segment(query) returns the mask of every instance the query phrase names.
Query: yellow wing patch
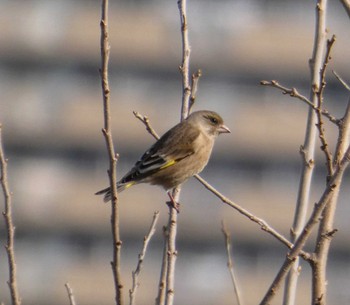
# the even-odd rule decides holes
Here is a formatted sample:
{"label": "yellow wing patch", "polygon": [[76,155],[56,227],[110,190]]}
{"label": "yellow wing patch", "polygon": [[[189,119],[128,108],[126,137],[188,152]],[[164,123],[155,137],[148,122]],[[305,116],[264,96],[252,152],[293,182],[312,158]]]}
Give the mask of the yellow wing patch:
{"label": "yellow wing patch", "polygon": [[130,182],[125,185],[125,189],[126,189],[132,186],[137,182],[134,181],[132,181]]}
{"label": "yellow wing patch", "polygon": [[160,169],[164,169],[175,164],[177,161],[176,160],[172,160],[168,162],[164,165],[160,167]]}

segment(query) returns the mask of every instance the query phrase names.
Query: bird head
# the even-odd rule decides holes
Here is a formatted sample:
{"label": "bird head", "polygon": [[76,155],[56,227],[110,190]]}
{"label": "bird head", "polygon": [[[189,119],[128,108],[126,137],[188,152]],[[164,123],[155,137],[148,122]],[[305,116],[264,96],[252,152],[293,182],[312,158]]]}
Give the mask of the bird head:
{"label": "bird head", "polygon": [[231,133],[230,129],[226,126],[224,124],[223,120],[221,116],[215,112],[206,110],[201,111],[193,112],[188,118],[188,120],[192,120],[202,128],[210,135],[216,136],[222,133]]}

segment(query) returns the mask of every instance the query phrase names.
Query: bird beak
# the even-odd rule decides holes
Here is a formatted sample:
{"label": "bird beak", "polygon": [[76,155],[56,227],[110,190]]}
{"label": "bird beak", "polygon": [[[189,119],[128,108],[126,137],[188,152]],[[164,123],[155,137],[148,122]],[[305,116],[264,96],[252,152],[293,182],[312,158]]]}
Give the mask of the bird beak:
{"label": "bird beak", "polygon": [[221,125],[218,130],[219,134],[224,133],[231,133],[230,129],[226,126],[225,125]]}

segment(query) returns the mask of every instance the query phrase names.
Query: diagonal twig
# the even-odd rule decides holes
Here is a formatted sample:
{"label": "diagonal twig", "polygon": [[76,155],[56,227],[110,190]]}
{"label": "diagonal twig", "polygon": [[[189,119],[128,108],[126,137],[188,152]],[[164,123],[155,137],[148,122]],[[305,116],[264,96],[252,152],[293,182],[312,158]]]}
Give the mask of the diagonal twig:
{"label": "diagonal twig", "polygon": [[233,262],[231,251],[232,246],[231,243],[230,239],[231,237],[229,232],[226,226],[224,221],[222,221],[222,232],[224,236],[227,256],[227,266],[229,270],[231,278],[235,293],[236,297],[236,300],[238,305],[242,305],[242,299],[237,282],[234,271]]}
{"label": "diagonal twig", "polygon": [[[256,216],[240,206],[225,196],[217,190],[204,179],[198,175],[193,176],[208,190],[211,192],[223,202],[233,208],[241,214],[243,215],[260,226],[261,229],[274,237],[285,245],[291,249],[294,245],[286,238],[269,225],[266,221]],[[307,261],[311,259],[310,254],[301,250],[300,256]]]}
{"label": "diagonal twig", "polygon": [[145,125],[146,129],[154,138],[158,140],[159,138],[159,136],[150,124],[149,119],[148,117],[143,115],[136,111],[133,111],[134,116],[138,119]]}
{"label": "diagonal twig", "polygon": [[343,6],[349,17],[350,19],[350,0],[340,0],[340,1],[343,5]]}
{"label": "diagonal twig", "polygon": [[317,110],[331,122],[337,125],[338,125],[339,121],[338,119],[331,115],[327,109],[318,109],[308,98],[301,94],[300,94],[296,88],[288,88],[279,84],[276,80],[267,81],[263,79],[260,83],[261,85],[268,86],[275,88],[280,89],[284,95],[288,95],[295,98],[299,99],[310,107],[315,110]]}
{"label": "diagonal twig", "polygon": [[66,283],[65,284],[65,285],[67,292],[70,303],[70,305],[76,305],[75,299],[74,296],[72,289],[69,284],[68,282]]}
{"label": "diagonal twig", "polygon": [[336,71],[332,70],[332,72],[334,75],[344,87],[347,91],[350,91],[350,85],[345,82],[345,80],[343,80],[343,79]]}
{"label": "diagonal twig", "polygon": [[138,262],[135,271],[132,272],[132,287],[129,291],[129,297],[130,301],[129,303],[130,305],[134,305],[136,296],[137,289],[139,285],[139,278],[138,280],[141,271],[143,262],[145,257],[149,242],[154,234],[156,229],[156,225],[159,217],[159,211],[156,211],[153,216],[153,219],[151,225],[147,234],[144,238],[143,245],[141,252],[138,257]]}

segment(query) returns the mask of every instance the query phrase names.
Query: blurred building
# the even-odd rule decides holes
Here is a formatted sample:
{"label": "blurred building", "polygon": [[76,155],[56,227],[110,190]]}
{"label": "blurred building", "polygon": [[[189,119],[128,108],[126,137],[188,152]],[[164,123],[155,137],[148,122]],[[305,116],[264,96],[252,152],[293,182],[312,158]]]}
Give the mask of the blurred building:
{"label": "blurred building", "polygon": [[[111,259],[110,206],[92,194],[108,184],[107,173],[108,163],[105,144],[101,131],[103,125],[102,104],[99,73],[100,59],[100,1],[2,0],[0,4],[0,121],[3,125],[4,145],[9,162],[8,171],[13,196],[19,288],[24,305],[69,304],[64,285],[68,281],[73,289],[78,304],[111,304],[113,300],[113,281],[109,263]],[[218,139],[211,161],[201,175],[228,197],[263,219],[287,237],[292,224],[301,164],[298,151],[304,137],[307,107],[273,89],[259,86],[260,79],[274,79],[307,95],[309,91],[308,61],[312,53],[314,26],[314,3],[310,1],[210,1],[188,0],[188,9],[192,71],[203,70],[195,109],[211,109],[221,113],[233,133]],[[181,61],[181,40],[177,1],[110,1],[110,82],[115,146],[120,155],[117,174],[122,176],[153,141],[132,113],[133,109],[148,116],[153,126],[160,134],[178,122],[180,116],[181,78],[178,68]],[[183,187],[179,225],[175,304],[232,304],[234,296],[227,267],[220,220],[225,220],[231,230],[236,271],[245,304],[257,304],[278,271],[287,249],[248,220],[210,194],[194,179]],[[161,213],[156,233],[151,242],[142,273],[137,304],[152,304],[156,296],[163,245],[162,228],[167,220],[166,196],[162,190],[148,186],[138,186],[120,195],[123,272],[126,296],[130,286],[131,272],[136,266],[139,251],[155,210]],[[328,296],[330,304],[346,304],[350,301],[349,284],[349,204],[349,175],[346,175],[335,224],[339,230],[332,244],[328,273]],[[329,3],[329,35],[336,33],[337,39],[329,69],[333,69],[349,81],[350,61],[349,20],[340,3]],[[349,93],[328,72],[325,105],[336,116],[343,114]],[[318,151],[311,202],[317,201],[325,185],[324,156]],[[9,305],[7,281],[7,262],[3,245],[0,249],[0,300]],[[309,266],[303,265],[298,301],[302,304],[309,302]],[[336,138],[336,129],[326,123],[327,134],[333,145]],[[1,221],[1,245],[5,243],[4,225]]]}

